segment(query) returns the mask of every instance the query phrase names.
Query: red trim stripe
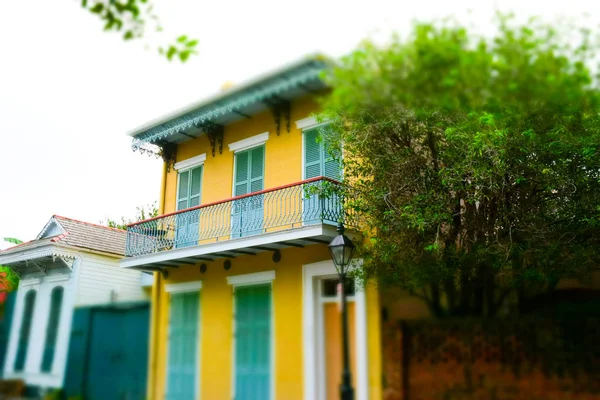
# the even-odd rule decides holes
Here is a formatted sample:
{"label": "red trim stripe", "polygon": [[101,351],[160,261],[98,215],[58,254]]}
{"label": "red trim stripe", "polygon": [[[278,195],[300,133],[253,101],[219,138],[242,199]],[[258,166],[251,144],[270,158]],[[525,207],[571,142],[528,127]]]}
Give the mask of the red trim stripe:
{"label": "red trim stripe", "polygon": [[127,227],[135,226],[144,223],[187,212],[208,207],[233,201],[249,197],[272,192],[292,187],[319,181],[328,181],[335,184],[340,184],[340,182],[326,177],[321,176],[319,177],[311,178],[306,180],[259,191],[222,200],[210,203],[192,207],[162,215],[133,223],[127,225]]}

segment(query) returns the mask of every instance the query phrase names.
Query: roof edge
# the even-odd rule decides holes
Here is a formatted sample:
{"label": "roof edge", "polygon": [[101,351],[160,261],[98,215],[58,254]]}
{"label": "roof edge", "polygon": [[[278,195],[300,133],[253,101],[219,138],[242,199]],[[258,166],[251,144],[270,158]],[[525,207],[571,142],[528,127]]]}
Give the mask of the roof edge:
{"label": "roof edge", "polygon": [[155,119],[149,121],[126,133],[129,137],[134,137],[173,119],[180,117],[201,107],[206,106],[230,96],[243,91],[259,83],[283,74],[287,71],[311,62],[323,62],[327,64],[333,62],[330,58],[320,53],[314,53],[292,62],[283,65],[277,68],[258,75],[248,80],[225,91],[217,93],[189,104],[180,108]]}

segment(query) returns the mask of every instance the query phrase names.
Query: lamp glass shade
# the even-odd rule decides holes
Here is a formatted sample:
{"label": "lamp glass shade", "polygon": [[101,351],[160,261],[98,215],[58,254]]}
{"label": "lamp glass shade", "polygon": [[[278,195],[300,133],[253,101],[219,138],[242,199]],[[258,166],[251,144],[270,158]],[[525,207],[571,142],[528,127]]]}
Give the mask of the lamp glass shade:
{"label": "lamp glass shade", "polygon": [[338,267],[343,267],[348,265],[352,259],[355,248],[355,246],[349,238],[342,234],[335,237],[332,241],[329,246],[329,250],[333,261]]}

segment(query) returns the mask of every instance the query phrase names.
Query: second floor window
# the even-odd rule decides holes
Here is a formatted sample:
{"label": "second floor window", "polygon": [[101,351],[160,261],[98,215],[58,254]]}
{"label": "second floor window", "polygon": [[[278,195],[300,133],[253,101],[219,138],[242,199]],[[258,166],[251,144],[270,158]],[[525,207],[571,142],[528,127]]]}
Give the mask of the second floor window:
{"label": "second floor window", "polygon": [[322,140],[319,140],[320,130],[325,128],[321,127],[304,131],[304,179],[308,179],[323,176],[336,180],[341,180],[341,170],[339,160],[331,156]]}
{"label": "second floor window", "polygon": [[178,176],[178,191],[177,210],[181,210],[200,205],[202,172],[203,166],[199,166],[188,170],[180,172]]}

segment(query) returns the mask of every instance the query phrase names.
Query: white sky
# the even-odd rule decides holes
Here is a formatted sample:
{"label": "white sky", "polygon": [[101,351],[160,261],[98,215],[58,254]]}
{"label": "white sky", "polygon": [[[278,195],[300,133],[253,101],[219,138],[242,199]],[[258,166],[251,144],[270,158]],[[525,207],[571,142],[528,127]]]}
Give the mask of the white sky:
{"label": "white sky", "polygon": [[139,42],[124,42],[117,36],[102,32],[101,23],[81,9],[77,0],[0,1],[0,238],[7,236],[32,240],[53,213],[96,223],[107,217],[133,216],[136,206],[158,200],[161,161],[130,151],[130,138],[124,133],[149,120],[213,93],[227,80],[238,82],[317,50],[336,57],[347,52],[363,38],[395,31],[406,32],[411,20],[455,16],[468,22],[474,22],[484,31],[488,28],[495,9],[511,10],[521,17],[539,15],[548,21],[560,16],[580,16],[588,12],[593,23],[600,22],[600,6],[593,1],[484,0],[420,1],[384,0],[304,0],[298,1],[248,0],[158,0],[157,9],[165,28],[163,41],[183,32],[200,39],[199,55],[185,64],[169,63]]}

